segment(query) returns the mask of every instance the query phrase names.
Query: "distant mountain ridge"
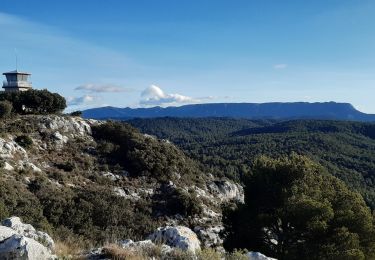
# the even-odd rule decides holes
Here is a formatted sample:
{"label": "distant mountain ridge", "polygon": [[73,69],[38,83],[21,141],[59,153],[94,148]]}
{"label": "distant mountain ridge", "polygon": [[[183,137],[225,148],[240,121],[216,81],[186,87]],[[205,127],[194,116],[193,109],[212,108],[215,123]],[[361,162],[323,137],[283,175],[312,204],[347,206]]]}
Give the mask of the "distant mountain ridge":
{"label": "distant mountain ridge", "polygon": [[189,117],[193,118],[204,117],[227,117],[253,119],[328,119],[341,120],[364,121],[375,121],[375,115],[361,112],[357,110],[349,103],[324,102],[320,103],[296,102],[286,103],[276,102],[270,103],[214,103],[186,105],[178,107],[173,107],[129,108],[103,107],[83,110],[83,118],[102,119],[119,119],[142,118],[169,117]]}

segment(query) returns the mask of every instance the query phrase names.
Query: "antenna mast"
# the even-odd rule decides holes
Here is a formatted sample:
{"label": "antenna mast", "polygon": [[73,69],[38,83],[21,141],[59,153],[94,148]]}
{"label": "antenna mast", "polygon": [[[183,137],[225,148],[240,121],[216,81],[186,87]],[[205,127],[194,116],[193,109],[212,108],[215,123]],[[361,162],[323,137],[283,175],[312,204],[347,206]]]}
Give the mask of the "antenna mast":
{"label": "antenna mast", "polygon": [[15,47],[14,52],[15,50],[15,56],[16,66],[16,70],[18,70],[18,59],[17,50]]}

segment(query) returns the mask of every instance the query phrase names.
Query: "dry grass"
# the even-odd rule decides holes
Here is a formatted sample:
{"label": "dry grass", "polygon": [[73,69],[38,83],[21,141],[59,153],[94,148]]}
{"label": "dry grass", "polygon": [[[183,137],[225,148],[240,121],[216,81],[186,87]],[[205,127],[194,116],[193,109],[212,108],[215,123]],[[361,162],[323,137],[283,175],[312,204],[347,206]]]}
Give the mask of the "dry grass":
{"label": "dry grass", "polygon": [[140,252],[135,250],[127,249],[121,247],[115,244],[110,244],[106,246],[105,246],[103,250],[105,253],[106,257],[109,257],[110,259],[117,260],[146,260],[147,258]]}
{"label": "dry grass", "polygon": [[67,241],[63,242],[59,240],[55,242],[55,254],[60,258],[58,259],[63,259],[72,257],[74,259],[78,259],[72,256],[79,255],[81,252],[82,254],[83,249],[79,243],[75,243],[74,241]]}

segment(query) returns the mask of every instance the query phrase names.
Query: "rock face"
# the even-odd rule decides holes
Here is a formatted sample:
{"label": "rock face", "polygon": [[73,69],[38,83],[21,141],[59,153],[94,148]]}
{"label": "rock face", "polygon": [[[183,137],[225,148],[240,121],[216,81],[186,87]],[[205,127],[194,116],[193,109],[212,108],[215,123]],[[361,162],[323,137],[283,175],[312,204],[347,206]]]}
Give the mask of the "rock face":
{"label": "rock face", "polygon": [[[80,135],[82,136],[91,134],[91,128],[87,121],[81,118],[77,117],[67,117],[52,115],[48,115],[50,116],[44,116],[40,118],[39,128],[43,129],[47,129],[57,131],[59,131],[58,138],[59,136],[60,138],[59,134],[70,132],[68,133],[73,133],[76,135]],[[95,122],[91,121],[89,121],[93,123]]]}
{"label": "rock face", "polygon": [[249,260],[277,260],[277,259],[269,257],[266,256],[258,252],[251,252],[251,251],[246,254],[246,256],[247,256]]}
{"label": "rock face", "polygon": [[7,162],[5,162],[3,166],[3,169],[9,171],[13,171],[14,169],[14,167]]}
{"label": "rock face", "polygon": [[51,237],[47,234],[43,232],[35,230],[35,228],[31,225],[22,223],[18,217],[14,217],[6,219],[2,222],[3,226],[0,226],[0,259],[22,259],[39,260],[52,259],[56,258],[51,254],[54,248],[54,243]]}
{"label": "rock face", "polygon": [[220,236],[220,232],[224,229],[222,226],[216,226],[205,228],[199,227],[199,226],[194,228],[194,230],[197,234],[203,243],[205,248],[206,247],[219,247],[223,244],[223,240]]}
{"label": "rock face", "polygon": [[13,156],[15,153],[19,153],[25,156],[27,155],[25,149],[23,148],[14,141],[8,141],[2,138],[0,138],[0,158],[6,159],[11,158],[13,158]]}
{"label": "rock face", "polygon": [[215,181],[208,184],[208,187],[211,193],[216,194],[221,201],[228,201],[233,200],[242,203],[244,203],[244,193],[243,188],[241,185],[225,180],[223,181]]}
{"label": "rock face", "polygon": [[19,259],[38,260],[53,259],[53,257],[46,247],[34,240],[20,235],[15,234],[11,236],[0,242],[0,259],[8,260]]}
{"label": "rock face", "polygon": [[2,225],[10,228],[17,232],[17,233],[21,235],[41,242],[46,245],[49,250],[53,251],[54,249],[54,242],[52,238],[46,233],[44,232],[38,231],[31,225],[22,223],[19,217],[10,217],[12,218],[5,219],[2,223]]}
{"label": "rock face", "polygon": [[186,227],[182,226],[178,226],[174,227],[170,226],[159,228],[152,234],[147,238],[156,243],[161,244],[165,244],[172,247],[179,248],[183,250],[188,250],[192,252],[198,251],[201,249],[199,240],[196,234],[190,229]]}

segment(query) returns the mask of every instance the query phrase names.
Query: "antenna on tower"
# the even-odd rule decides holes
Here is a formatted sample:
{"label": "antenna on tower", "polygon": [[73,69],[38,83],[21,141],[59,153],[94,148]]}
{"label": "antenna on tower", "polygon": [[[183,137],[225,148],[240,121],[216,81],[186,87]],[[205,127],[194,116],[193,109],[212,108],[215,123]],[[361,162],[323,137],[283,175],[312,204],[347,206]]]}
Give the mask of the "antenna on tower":
{"label": "antenna on tower", "polygon": [[15,48],[14,50],[15,54],[16,68],[17,71],[18,69],[18,58],[17,49]]}

